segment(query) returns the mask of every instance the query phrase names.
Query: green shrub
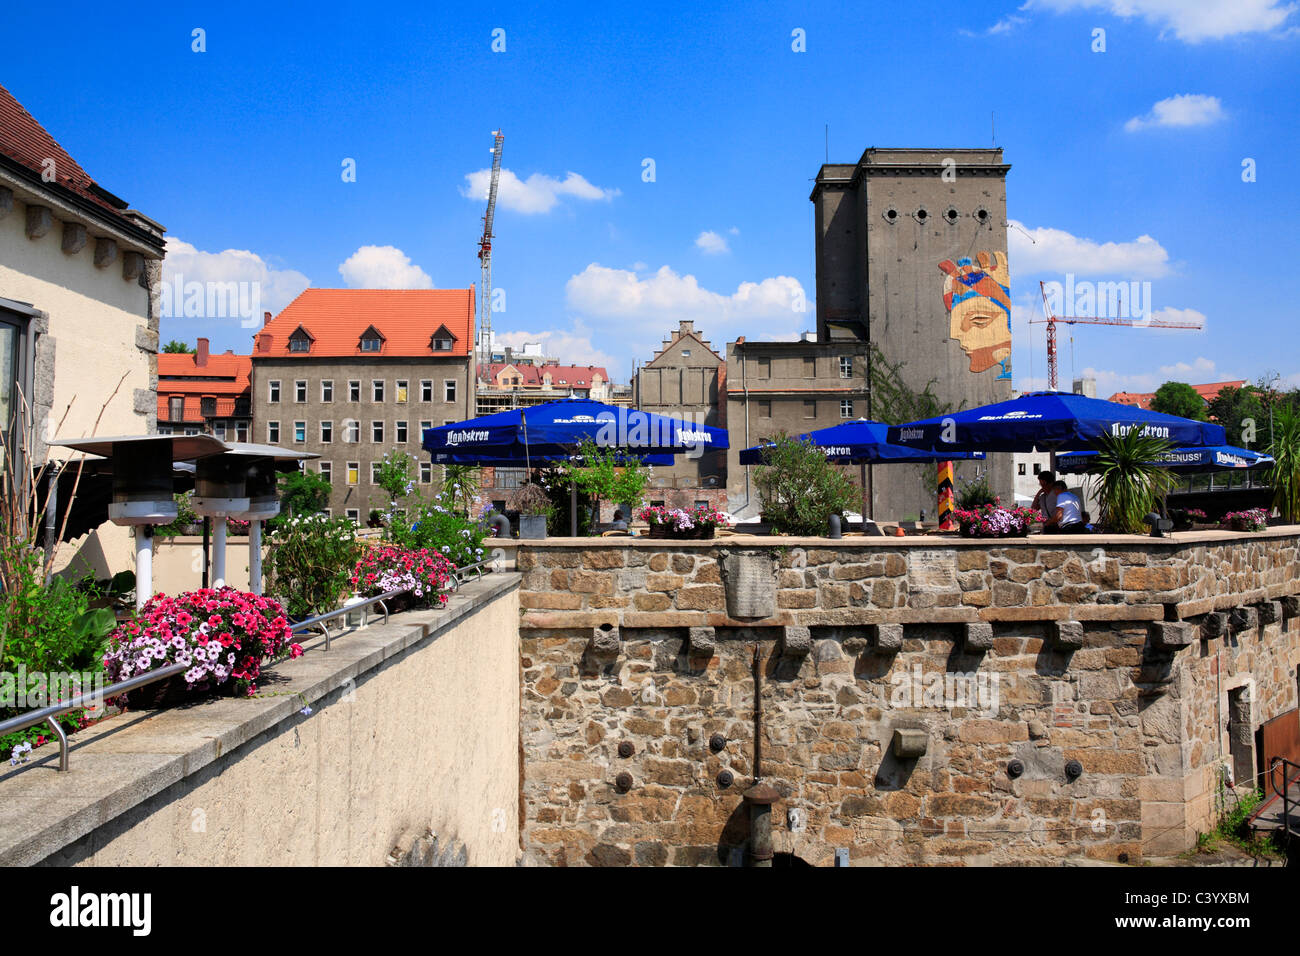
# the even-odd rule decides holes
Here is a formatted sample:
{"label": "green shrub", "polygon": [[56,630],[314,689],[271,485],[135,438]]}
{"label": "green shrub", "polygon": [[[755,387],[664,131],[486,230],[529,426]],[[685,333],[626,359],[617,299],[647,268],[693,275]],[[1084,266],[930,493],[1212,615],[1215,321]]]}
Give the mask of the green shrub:
{"label": "green shrub", "polygon": [[[575,483],[579,493],[590,503],[591,517],[587,527],[594,527],[599,521],[599,507],[602,500],[630,506],[634,511],[641,502],[645,488],[649,481],[649,471],[637,460],[616,449],[597,446],[594,442],[587,440],[581,444],[577,456],[557,463],[560,479],[566,489],[570,482]],[[567,528],[560,533],[568,534]]]}
{"label": "green shrub", "polygon": [[323,514],[329,506],[332,485],[315,472],[307,471],[296,471],[281,475],[279,489],[281,514],[267,523],[274,526],[281,523],[291,516],[305,516]]}
{"label": "green shrub", "polygon": [[997,503],[997,497],[989,486],[987,475],[980,472],[974,479],[964,482],[957,494],[956,507],[961,510],[976,510],[986,505],[992,505]]}
{"label": "green shrub", "polygon": [[754,479],[760,499],[762,516],[774,533],[819,536],[826,534],[829,516],[851,510],[858,493],[852,482],[826,459],[824,452],[812,444],[783,434],[774,439],[773,444],[764,451],[764,464],[755,469]]}
{"label": "green shrub", "polygon": [[299,620],[338,608],[341,598],[351,590],[350,579],[361,551],[353,523],[347,518],[329,518],[322,514],[284,516],[271,530],[266,568],[269,592],[283,604],[290,616]]}
{"label": "green shrub", "polygon": [[1274,489],[1273,505],[1278,511],[1282,521],[1289,524],[1300,523],[1300,414],[1292,408],[1284,406],[1278,410],[1273,438],[1270,445],[1270,452],[1276,463],[1268,470],[1268,480]]}
{"label": "green shrub", "polygon": [[483,560],[484,554],[483,542],[487,534],[487,527],[481,519],[473,519],[449,507],[441,501],[421,502],[412,517],[394,516],[384,534],[385,539],[410,550],[427,549],[441,554],[457,567],[463,567]]}

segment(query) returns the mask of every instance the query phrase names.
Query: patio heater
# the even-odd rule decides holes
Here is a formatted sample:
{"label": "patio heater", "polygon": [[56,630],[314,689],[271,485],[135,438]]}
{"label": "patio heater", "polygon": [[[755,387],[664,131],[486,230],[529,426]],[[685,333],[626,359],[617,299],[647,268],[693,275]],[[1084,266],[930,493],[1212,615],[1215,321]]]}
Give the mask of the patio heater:
{"label": "patio heater", "polygon": [[136,607],[141,608],[153,594],[152,561],[152,526],[168,524],[177,519],[178,511],[174,497],[174,462],[195,459],[203,460],[226,449],[225,443],[209,436],[164,436],[150,435],[56,440],[48,443],[108,459],[112,472],[112,495],[107,517],[114,525],[135,527],[136,577]]}
{"label": "patio heater", "polygon": [[226,584],[226,568],[227,518],[238,517],[250,510],[250,501],[248,489],[248,462],[242,457],[223,454],[200,459],[196,463],[195,490],[192,505],[197,514],[216,519],[213,524],[212,588],[220,588]]}
{"label": "patio heater", "polygon": [[277,516],[281,512],[278,491],[278,479],[281,472],[298,470],[306,460],[320,457],[313,453],[286,450],[275,446],[250,443],[230,443],[230,451],[221,457],[230,460],[243,470],[249,507],[229,517],[249,521],[248,541],[249,555],[250,590],[259,596],[263,593],[262,573],[262,541],[263,521]]}

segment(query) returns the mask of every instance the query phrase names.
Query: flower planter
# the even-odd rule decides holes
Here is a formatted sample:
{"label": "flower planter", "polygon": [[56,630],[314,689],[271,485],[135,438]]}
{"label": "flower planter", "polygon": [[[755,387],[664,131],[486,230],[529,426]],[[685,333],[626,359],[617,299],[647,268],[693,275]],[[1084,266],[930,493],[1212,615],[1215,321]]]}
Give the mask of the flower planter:
{"label": "flower planter", "polygon": [[716,526],[695,527],[683,530],[679,530],[666,523],[649,524],[648,537],[659,539],[691,540],[714,539],[716,532]]}
{"label": "flower planter", "polygon": [[519,536],[520,540],[538,540],[547,538],[547,515],[520,515],[518,523]]}
{"label": "flower planter", "polygon": [[125,699],[127,709],[133,711],[152,709],[161,709],[219,696],[224,693],[229,696],[233,692],[235,681],[227,681],[222,686],[207,680],[189,689],[183,675],[175,675],[171,677],[127,692]]}

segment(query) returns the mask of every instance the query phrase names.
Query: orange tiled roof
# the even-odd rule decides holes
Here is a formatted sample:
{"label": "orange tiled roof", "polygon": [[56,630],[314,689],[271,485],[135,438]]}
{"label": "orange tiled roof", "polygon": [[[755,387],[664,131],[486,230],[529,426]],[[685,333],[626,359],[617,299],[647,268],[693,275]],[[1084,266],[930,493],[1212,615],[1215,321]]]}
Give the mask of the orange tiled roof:
{"label": "orange tiled roof", "polygon": [[206,365],[197,366],[195,354],[159,353],[158,361],[157,417],[159,421],[173,421],[170,412],[169,400],[177,395],[184,398],[182,421],[204,421],[201,411],[201,398],[216,398],[215,418],[234,416],[236,399],[250,392],[251,356],[227,353],[209,354]]}
{"label": "orange tiled roof", "polygon": [[602,382],[609,383],[609,377],[605,367],[580,366],[542,365],[493,363],[480,372],[480,378],[495,382],[498,375],[505,369],[515,370],[509,377],[514,378],[516,372],[521,380],[521,387],[532,388],[539,388],[543,386],[544,376],[550,375],[552,388],[591,388],[594,378],[598,375]]}
{"label": "orange tiled roof", "polygon": [[50,185],[59,185],[117,218],[129,222],[121,215],[127,204],[119,199],[117,205],[102,195],[103,191],[89,175],[22,106],[7,89],[0,85],[0,153],[35,173],[43,174],[47,168],[46,160],[52,160],[55,179]]}
{"label": "orange tiled roof", "polygon": [[[1118,392],[1109,397],[1108,401],[1136,406],[1145,409],[1150,409],[1150,404],[1156,393],[1140,393]],[[1200,396],[1207,403],[1215,398],[1221,390],[1228,387],[1239,388],[1247,384],[1244,380],[1195,385],[1191,386]]]}
{"label": "orange tiled roof", "polygon": [[[473,287],[464,289],[403,290],[336,289],[306,289],[254,336],[254,357],[351,357],[365,354],[386,357],[427,357],[433,355],[469,356],[472,348],[475,298]],[[384,338],[379,352],[361,353],[360,338],[372,325]],[[434,352],[429,345],[434,334],[444,327],[454,338],[451,352]],[[300,326],[308,333],[312,340],[309,352],[290,352],[289,339]]]}

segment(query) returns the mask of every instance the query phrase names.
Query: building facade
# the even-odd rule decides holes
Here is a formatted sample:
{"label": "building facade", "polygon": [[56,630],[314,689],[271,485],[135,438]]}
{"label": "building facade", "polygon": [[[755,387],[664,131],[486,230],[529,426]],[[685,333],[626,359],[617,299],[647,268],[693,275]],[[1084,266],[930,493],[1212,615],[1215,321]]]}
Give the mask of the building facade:
{"label": "building facade", "polygon": [[[0,421],[4,450],[0,455],[7,476],[20,475],[50,458],[67,457],[66,449],[47,447],[51,438],[150,433],[155,429],[159,305],[164,228],[100,186],[4,88],[0,86]],[[106,524],[60,557],[60,564],[73,550],[99,578],[130,566],[131,544],[127,530]]]}
{"label": "building facade", "polygon": [[809,335],[799,342],[749,342],[742,338],[728,344],[725,376],[726,426],[728,431],[727,472],[728,511],[743,518],[758,517],[759,499],[753,484],[753,467],[739,464],[740,451],[782,434],[795,435],[866,416],[868,408],[867,375],[867,344],[860,341],[817,342]]}
{"label": "building facade", "polygon": [[210,354],[208,338],[199,337],[194,353],[159,353],[157,419],[159,434],[209,434],[221,440],[250,442],[252,420],[250,376],[251,356],[236,355],[230,350],[218,355]]}
{"label": "building facade", "polygon": [[[811,196],[815,215],[817,336],[819,342],[854,342],[869,345],[884,363],[895,368],[908,388],[920,394],[929,385],[940,403],[956,410],[1011,398],[1010,272],[1007,257],[1006,174],[1001,149],[867,149],[856,164],[827,164],[820,168]],[[912,468],[876,466],[874,470],[876,504],[887,518],[915,514]],[[994,455],[986,464],[994,488],[1011,497],[1012,481],[1010,456]],[[872,390],[869,370],[865,416],[880,421],[893,417],[882,389]]]}
{"label": "building facade", "polygon": [[412,455],[414,472],[421,487],[431,491],[437,477],[421,447],[423,430],[474,416],[473,359],[474,288],[438,290],[377,290],[307,289],[254,336],[251,383],[254,440],[319,454],[306,467],[323,475],[333,486],[329,512],[365,523],[373,510],[385,510],[390,499],[375,481],[378,465],[390,451]]}

